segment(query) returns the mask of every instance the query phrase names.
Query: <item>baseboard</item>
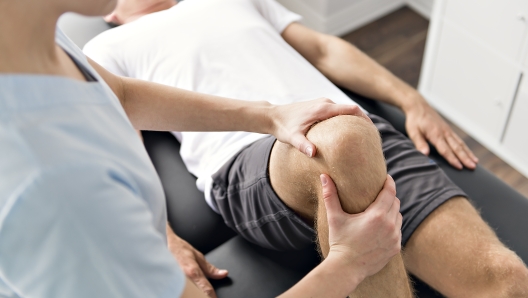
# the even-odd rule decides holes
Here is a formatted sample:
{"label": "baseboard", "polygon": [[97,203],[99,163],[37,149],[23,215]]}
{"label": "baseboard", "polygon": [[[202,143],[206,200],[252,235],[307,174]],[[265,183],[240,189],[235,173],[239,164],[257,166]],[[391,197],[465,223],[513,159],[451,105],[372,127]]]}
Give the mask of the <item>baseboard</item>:
{"label": "baseboard", "polygon": [[320,32],[336,35],[342,35],[360,27],[389,13],[405,5],[405,0],[365,0],[351,4],[350,6],[336,13],[326,16],[324,14],[307,5],[303,0],[277,0],[287,8],[303,16],[303,24],[311,28]]}
{"label": "baseboard", "polygon": [[301,21],[302,24],[310,28],[320,32],[327,33],[325,30],[325,22],[324,18],[321,13],[317,11],[313,8],[309,6],[302,0],[276,0],[288,9],[302,16],[303,18]]}
{"label": "baseboard", "polygon": [[403,0],[367,0],[358,3],[328,17],[325,21],[325,32],[334,35],[342,35],[361,27],[392,12],[406,4]]}
{"label": "baseboard", "polygon": [[406,4],[415,11],[421,15],[425,18],[429,20],[431,18],[432,10],[434,4],[434,0],[406,0]]}

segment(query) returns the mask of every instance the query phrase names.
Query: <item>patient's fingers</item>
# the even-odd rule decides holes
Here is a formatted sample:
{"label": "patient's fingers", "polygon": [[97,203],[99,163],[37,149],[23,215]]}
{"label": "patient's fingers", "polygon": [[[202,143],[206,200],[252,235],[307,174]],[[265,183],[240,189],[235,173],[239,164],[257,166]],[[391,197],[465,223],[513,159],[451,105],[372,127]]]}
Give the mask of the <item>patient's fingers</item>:
{"label": "patient's fingers", "polygon": [[219,269],[215,266],[208,262],[205,258],[201,252],[195,251],[196,259],[201,268],[204,273],[208,278],[219,279],[225,278],[228,274],[228,271],[223,269]]}
{"label": "patient's fingers", "polygon": [[192,278],[196,285],[206,293],[209,297],[213,298],[217,298],[215,291],[210,283],[207,278],[217,279],[221,279],[226,277],[228,273],[227,270],[221,270],[217,268],[206,260],[203,254],[195,250],[195,258],[198,263],[200,269],[199,272],[203,274],[197,276],[196,279]]}
{"label": "patient's fingers", "polygon": [[447,142],[457,157],[464,165],[466,167],[470,169],[475,169],[476,165],[474,161],[474,155],[462,139],[452,132],[448,132],[445,137]]}
{"label": "patient's fingers", "polygon": [[207,279],[199,265],[197,263],[193,264],[186,264],[188,265],[182,268],[186,275],[192,280],[194,284],[210,297],[212,298],[216,298],[217,297],[212,286]]}
{"label": "patient's fingers", "polygon": [[430,151],[429,145],[428,144],[424,136],[417,127],[408,127],[407,130],[409,138],[411,139],[415,146],[418,151],[427,156],[429,155]]}

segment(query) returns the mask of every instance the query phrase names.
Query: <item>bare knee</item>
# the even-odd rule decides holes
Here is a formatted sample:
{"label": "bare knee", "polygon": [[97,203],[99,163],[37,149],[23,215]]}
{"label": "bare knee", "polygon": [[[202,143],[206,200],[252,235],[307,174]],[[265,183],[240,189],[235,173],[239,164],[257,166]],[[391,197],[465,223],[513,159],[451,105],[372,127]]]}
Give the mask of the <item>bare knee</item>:
{"label": "bare knee", "polygon": [[386,167],[383,155],[379,133],[373,124],[360,117],[342,115],[321,122],[312,127],[306,136],[317,146],[315,157],[309,158],[291,146],[278,142],[273,146],[269,167],[270,178],[272,186],[283,202],[307,220],[313,219],[318,205],[318,197],[322,192],[319,177],[322,173],[329,174],[336,184],[344,210],[350,213],[357,213],[365,210],[375,198],[381,189],[386,179]]}
{"label": "bare knee", "polygon": [[487,291],[491,296],[489,297],[528,297],[528,270],[520,258],[511,251],[505,249],[500,252],[489,252],[487,258],[487,262],[485,261],[482,267],[482,273],[485,277],[485,284],[491,288]]}
{"label": "bare knee", "polygon": [[344,210],[351,213],[362,212],[374,200],[384,184],[386,177],[386,166],[381,145],[381,140],[379,132],[373,124],[360,117],[344,115],[326,120],[314,126],[307,134],[308,139],[316,145],[317,151],[314,159],[319,165],[319,173],[325,173],[330,175],[336,184]]}

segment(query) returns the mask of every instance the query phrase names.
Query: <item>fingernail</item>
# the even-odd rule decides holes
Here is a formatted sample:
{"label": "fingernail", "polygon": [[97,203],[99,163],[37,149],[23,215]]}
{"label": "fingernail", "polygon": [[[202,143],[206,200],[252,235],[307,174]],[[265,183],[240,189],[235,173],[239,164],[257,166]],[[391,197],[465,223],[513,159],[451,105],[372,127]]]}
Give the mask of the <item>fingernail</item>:
{"label": "fingernail", "polygon": [[313,152],[313,148],[311,146],[307,146],[305,151],[307,156],[310,157],[312,157]]}
{"label": "fingernail", "polygon": [[320,175],[320,179],[323,186],[325,186],[328,182],[328,180],[325,175]]}
{"label": "fingernail", "polygon": [[218,272],[218,274],[223,274],[221,275],[226,274],[228,273],[228,271],[223,269],[219,269]]}

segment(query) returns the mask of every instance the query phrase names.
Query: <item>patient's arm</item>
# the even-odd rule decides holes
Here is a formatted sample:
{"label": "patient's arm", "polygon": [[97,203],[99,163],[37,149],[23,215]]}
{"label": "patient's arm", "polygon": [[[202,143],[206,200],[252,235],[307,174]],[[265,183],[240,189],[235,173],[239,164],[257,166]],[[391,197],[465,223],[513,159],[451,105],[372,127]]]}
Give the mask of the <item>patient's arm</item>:
{"label": "patient's arm", "polygon": [[403,110],[407,116],[406,127],[409,136],[419,151],[427,155],[429,151],[427,141],[431,142],[453,167],[461,169],[463,165],[469,168],[475,168],[477,159],[461,139],[454,133],[446,122],[431,108],[420,94],[413,88],[392,74],[387,70],[351,44],[337,37],[320,33],[305,27],[297,23],[292,23],[282,33],[283,38],[320,71],[335,84],[347,88],[364,96],[392,104]]}
{"label": "patient's arm", "polygon": [[292,145],[309,156],[315,154],[315,146],[305,138],[305,134],[314,123],[339,115],[347,114],[366,117],[359,108],[349,105],[337,105],[327,99],[320,99],[312,101],[279,106],[272,105],[267,102],[253,102],[219,97],[185,90],[135,79],[116,76],[107,71],[95,62],[89,59],[91,64],[103,78],[117,96],[135,128],[142,130],[173,131],[247,131],[268,134],[272,134],[281,141]]}

